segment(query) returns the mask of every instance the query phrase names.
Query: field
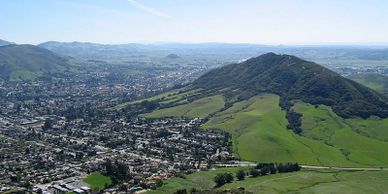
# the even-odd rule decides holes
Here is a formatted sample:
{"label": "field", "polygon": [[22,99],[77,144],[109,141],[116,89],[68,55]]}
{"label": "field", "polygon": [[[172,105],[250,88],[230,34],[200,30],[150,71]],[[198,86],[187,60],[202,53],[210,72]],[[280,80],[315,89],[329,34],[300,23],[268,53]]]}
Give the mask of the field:
{"label": "field", "polygon": [[106,186],[111,184],[112,182],[111,178],[103,175],[99,172],[93,172],[84,179],[84,182],[90,185],[93,190],[101,190],[105,188]]}
{"label": "field", "polygon": [[223,96],[219,95],[208,97],[207,97],[199,99],[190,103],[185,104],[176,106],[170,108],[160,109],[153,112],[142,115],[140,115],[148,118],[171,117],[178,117],[182,116],[187,117],[198,117],[203,118],[207,116],[211,113],[215,112],[223,108],[224,106],[224,101]]}
{"label": "field", "polygon": [[[382,140],[388,137],[388,127],[387,129],[388,123],[387,119],[379,119],[375,118],[363,119],[357,118],[345,120],[339,117],[332,111],[330,107],[324,106],[320,106],[316,107],[312,105],[304,103],[297,103],[295,107],[295,111],[303,113],[302,122],[303,136],[317,140],[341,151],[348,161],[350,161],[361,166],[387,166],[388,162],[388,142]],[[381,141],[374,137],[380,136]],[[369,137],[361,133],[370,134]]]}
{"label": "field", "polygon": [[[245,188],[245,190],[254,193],[264,193],[268,194],[285,193],[336,193],[340,194],[345,193],[361,194],[366,193],[372,194],[377,193],[385,193],[388,189],[388,185],[386,184],[388,180],[388,171],[339,171],[307,171],[303,170],[298,172],[270,175],[255,178],[247,177],[242,181],[235,180],[231,183],[215,189],[213,179],[216,174],[226,172],[230,172],[234,174],[239,168],[223,168],[225,169],[220,169],[186,175],[184,179],[175,177],[165,181],[163,186],[158,188],[157,190],[148,192],[150,194],[165,194],[172,193],[179,189],[187,189],[188,191],[193,188],[204,190],[216,189],[218,190],[235,189],[241,187]],[[242,169],[247,171],[247,167]]]}
{"label": "field", "polygon": [[233,136],[233,144],[235,152],[241,159],[256,162],[298,162],[303,164],[333,166],[354,166],[357,164],[347,161],[345,157],[339,150],[318,141],[301,136],[296,135],[291,131],[286,129],[287,123],[285,116],[285,112],[280,109],[279,105],[279,97],[271,94],[262,95],[254,97],[248,100],[237,103],[230,108],[213,116],[203,127],[208,128],[218,128],[230,132]]}

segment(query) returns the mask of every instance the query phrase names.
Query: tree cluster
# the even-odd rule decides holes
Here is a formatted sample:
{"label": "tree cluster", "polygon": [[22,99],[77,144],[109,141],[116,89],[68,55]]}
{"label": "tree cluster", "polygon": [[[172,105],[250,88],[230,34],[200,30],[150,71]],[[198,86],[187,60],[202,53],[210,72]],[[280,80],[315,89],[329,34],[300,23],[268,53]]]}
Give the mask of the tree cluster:
{"label": "tree cluster", "polygon": [[[260,170],[260,175],[263,176],[268,174],[285,173],[290,172],[299,171],[301,168],[298,163],[259,163],[255,168],[255,170]],[[256,171],[254,174],[256,175]],[[253,176],[252,173],[251,175]]]}
{"label": "tree cluster", "polygon": [[232,174],[230,173],[223,173],[221,174],[217,174],[214,178],[214,182],[216,183],[216,187],[219,187],[227,183],[231,183],[233,180],[234,179]]}
{"label": "tree cluster", "polygon": [[106,175],[111,177],[114,184],[117,183],[119,183],[123,181],[131,179],[132,177],[129,170],[127,165],[123,163],[116,160],[112,162],[111,160],[106,160],[103,164],[104,169],[105,167],[105,173]]}

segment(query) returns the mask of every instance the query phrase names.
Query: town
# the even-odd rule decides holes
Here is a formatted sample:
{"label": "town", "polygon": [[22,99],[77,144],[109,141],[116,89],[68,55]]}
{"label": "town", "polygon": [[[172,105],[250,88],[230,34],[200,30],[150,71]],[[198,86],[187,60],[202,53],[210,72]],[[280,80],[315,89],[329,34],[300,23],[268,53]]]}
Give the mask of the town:
{"label": "town", "polygon": [[[48,122],[39,122],[23,125],[13,125],[9,121],[1,120],[7,126],[1,126],[2,133],[7,137],[2,140],[0,150],[1,162],[0,181],[2,188],[18,188],[22,187],[43,193],[57,193],[61,190],[68,192],[72,191],[81,193],[80,188],[89,188],[87,184],[82,184],[82,178],[91,173],[97,171],[108,173],[107,162],[124,165],[126,175],[123,180],[112,175],[118,185],[109,190],[117,190],[123,185],[130,188],[139,186],[143,189],[154,188],[158,180],[162,180],[179,173],[193,172],[199,169],[209,169],[218,162],[225,162],[233,159],[230,148],[230,140],[228,134],[217,131],[205,131],[198,129],[201,119],[160,119],[156,120],[142,119],[127,121],[123,119],[111,120],[102,120],[97,123],[80,119],[67,122],[65,118],[58,118],[57,120]],[[66,182],[70,178],[80,187],[61,187],[59,182]]]}
{"label": "town", "polygon": [[[160,73],[149,73],[144,77],[140,76],[119,77],[115,80],[109,79],[110,73],[91,71],[86,75],[67,78],[58,82],[43,80],[20,83],[4,83],[0,89],[1,101],[0,116],[0,184],[1,192],[14,191],[41,193],[87,193],[100,190],[102,188],[94,188],[83,180],[88,176],[101,172],[110,177],[113,183],[105,188],[105,192],[116,193],[120,191],[124,192],[155,188],[159,182],[172,176],[212,168],[218,163],[234,159],[231,153],[230,136],[226,132],[199,129],[202,119],[173,118],[157,119],[144,119],[132,116],[122,111],[114,111],[108,110],[116,104],[153,95],[179,83],[189,82],[195,78],[195,72],[204,71],[200,69],[193,70],[184,68]],[[107,166],[122,166],[120,173],[125,175],[117,175],[115,171]]]}

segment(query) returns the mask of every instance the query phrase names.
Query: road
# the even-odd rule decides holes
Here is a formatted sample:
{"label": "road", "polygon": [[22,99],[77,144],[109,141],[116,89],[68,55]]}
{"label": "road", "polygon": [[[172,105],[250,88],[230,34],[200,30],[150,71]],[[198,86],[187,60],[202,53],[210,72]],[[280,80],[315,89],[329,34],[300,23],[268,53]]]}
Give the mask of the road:
{"label": "road", "polygon": [[[352,171],[388,171],[388,168],[372,168],[374,167],[368,168],[364,168],[346,167],[337,167],[319,166],[301,165],[302,169],[321,170],[327,169],[329,170],[333,170]],[[245,161],[236,161],[232,164],[217,164],[218,167],[254,167],[258,164],[254,163]]]}
{"label": "road", "polygon": [[301,165],[300,166],[304,169],[326,169],[335,170],[352,171],[356,171],[354,170],[363,171],[388,171],[388,168],[363,168],[341,167],[334,167],[318,166]]}

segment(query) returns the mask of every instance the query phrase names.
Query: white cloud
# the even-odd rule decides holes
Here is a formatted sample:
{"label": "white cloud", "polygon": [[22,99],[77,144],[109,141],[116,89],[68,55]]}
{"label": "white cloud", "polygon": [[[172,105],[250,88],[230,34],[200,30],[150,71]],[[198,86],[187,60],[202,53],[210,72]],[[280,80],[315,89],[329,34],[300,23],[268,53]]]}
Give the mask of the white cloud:
{"label": "white cloud", "polygon": [[129,2],[133,5],[139,9],[140,9],[148,13],[156,16],[165,18],[170,19],[174,19],[173,17],[167,14],[155,9],[151,7],[149,7],[135,0],[126,0]]}

